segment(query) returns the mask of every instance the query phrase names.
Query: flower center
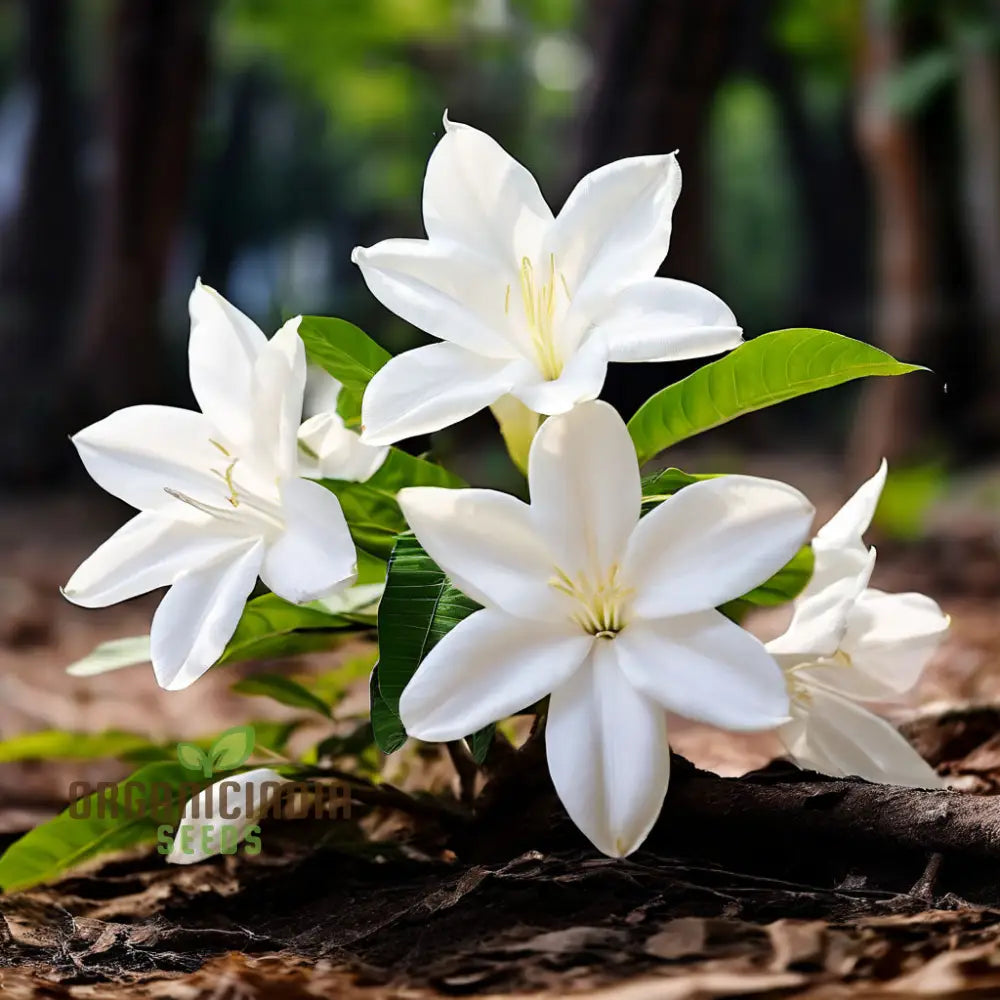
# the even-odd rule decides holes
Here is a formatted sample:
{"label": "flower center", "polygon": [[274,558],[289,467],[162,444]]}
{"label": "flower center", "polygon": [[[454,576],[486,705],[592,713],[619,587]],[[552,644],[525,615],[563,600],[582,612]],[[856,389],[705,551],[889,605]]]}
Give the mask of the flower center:
{"label": "flower center", "polygon": [[256,521],[269,534],[283,531],[285,527],[280,506],[245,489],[239,489],[235,480],[235,474],[239,461],[225,446],[213,439],[208,440],[219,451],[225,461],[218,467],[211,467],[209,471],[218,478],[224,491],[221,505],[217,506],[191,496],[171,487],[164,487],[164,491],[172,497],[205,514],[223,521],[236,522]]}
{"label": "flower center", "polygon": [[[524,312],[532,347],[538,367],[546,380],[553,381],[561,375],[564,367],[564,360],[556,342],[555,323],[558,311],[558,295],[560,286],[569,302],[570,294],[564,275],[556,270],[554,254],[549,254],[548,268],[544,279],[537,273],[530,259],[526,256],[522,258],[519,274],[520,286]],[[505,316],[510,313],[511,285],[507,283],[505,295]]]}
{"label": "flower center", "polygon": [[620,567],[614,563],[606,574],[593,577],[581,572],[573,577],[557,567],[549,585],[572,599],[576,605],[571,616],[587,633],[603,639],[612,639],[626,626],[625,615],[628,601],[635,590],[620,584]]}
{"label": "flower center", "polygon": [[[808,685],[797,676],[798,671],[813,666],[813,661],[784,669],[786,685],[790,698],[802,704],[808,705],[813,700]],[[853,668],[853,662],[849,654],[840,649],[821,661],[824,665],[832,665],[847,668]]]}

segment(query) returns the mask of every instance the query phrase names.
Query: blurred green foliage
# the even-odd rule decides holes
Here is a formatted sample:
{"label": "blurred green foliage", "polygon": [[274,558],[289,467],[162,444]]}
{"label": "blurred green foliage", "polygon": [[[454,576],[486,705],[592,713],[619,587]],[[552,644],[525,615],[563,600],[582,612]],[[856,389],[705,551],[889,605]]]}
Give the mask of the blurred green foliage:
{"label": "blurred green foliage", "polygon": [[789,298],[798,282],[802,243],[792,175],[774,102],[768,91],[754,79],[742,78],[725,83],[717,97],[710,128],[711,182],[714,194],[710,223],[719,290],[733,306],[750,336],[774,327],[776,318],[788,315]]}

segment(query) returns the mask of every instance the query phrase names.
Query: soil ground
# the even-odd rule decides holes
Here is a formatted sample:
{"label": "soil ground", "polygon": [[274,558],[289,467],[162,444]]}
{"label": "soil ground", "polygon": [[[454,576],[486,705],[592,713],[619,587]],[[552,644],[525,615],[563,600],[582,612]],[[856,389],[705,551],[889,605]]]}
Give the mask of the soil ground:
{"label": "soil ground", "polygon": [[[1000,996],[1000,799],[1000,720],[988,707],[1000,704],[1000,563],[992,514],[948,517],[947,507],[929,538],[915,545],[882,544],[876,585],[891,590],[920,589],[936,597],[953,617],[953,631],[909,703],[891,714],[974,807],[971,814],[950,814],[940,799],[865,799],[872,786],[824,785],[777,767],[724,787],[679,762],[662,822],[646,848],[624,862],[603,859],[578,840],[554,807],[540,767],[532,781],[494,796],[477,825],[458,834],[377,811],[357,826],[278,824],[259,858],[221,858],[192,867],[169,867],[152,851],[121,857],[44,889],[0,899],[0,988],[9,997],[399,997],[442,995],[576,995],[614,998]],[[234,679],[259,667],[217,669],[186,692],[162,693],[146,666],[88,679],[68,678],[63,668],[105,639],[146,632],[155,597],[95,613],[66,604],[56,589],[80,560],[123,518],[120,509],[66,496],[0,504],[0,738],[35,729],[140,729],[166,741],[196,737],[251,719],[286,717],[290,710],[230,692]],[[64,807],[70,781],[120,777],[128,769],[115,762],[0,764],[0,844]],[[674,750],[701,768],[732,776],[766,766],[778,750],[769,736],[731,737],[690,725],[673,729]],[[392,777],[398,784],[456,793],[449,763],[437,751],[406,756]],[[299,672],[324,669],[359,650],[357,645],[267,668]],[[782,627],[777,612],[753,622],[763,636]],[[810,495],[825,489],[829,509],[837,498],[818,472]]]}

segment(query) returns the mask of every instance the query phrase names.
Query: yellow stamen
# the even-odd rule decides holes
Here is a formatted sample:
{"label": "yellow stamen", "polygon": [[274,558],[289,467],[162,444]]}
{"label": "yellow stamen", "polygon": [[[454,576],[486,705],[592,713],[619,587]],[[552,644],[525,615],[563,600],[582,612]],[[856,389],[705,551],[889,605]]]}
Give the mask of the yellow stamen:
{"label": "yellow stamen", "polygon": [[227,501],[235,508],[239,506],[239,499],[233,478],[233,470],[239,459],[234,459],[223,472],[213,468],[210,471],[220,477],[225,483],[230,492],[228,497],[226,497]]}
{"label": "yellow stamen", "polygon": [[[555,380],[561,375],[564,365],[555,337],[557,274],[569,299],[569,289],[563,274],[556,271],[554,255],[550,253],[548,274],[544,283],[538,283],[532,261],[526,256],[521,259],[520,278],[523,308],[537,362],[544,377],[548,380]],[[505,313],[509,307],[509,284],[505,304]]]}
{"label": "yellow stamen", "polygon": [[602,639],[613,639],[626,625],[624,614],[628,600],[634,592],[632,588],[623,586],[619,581],[620,567],[614,563],[605,576],[594,580],[581,572],[574,579],[557,567],[554,576],[548,583],[551,587],[575,600],[578,606],[571,617],[588,633]]}

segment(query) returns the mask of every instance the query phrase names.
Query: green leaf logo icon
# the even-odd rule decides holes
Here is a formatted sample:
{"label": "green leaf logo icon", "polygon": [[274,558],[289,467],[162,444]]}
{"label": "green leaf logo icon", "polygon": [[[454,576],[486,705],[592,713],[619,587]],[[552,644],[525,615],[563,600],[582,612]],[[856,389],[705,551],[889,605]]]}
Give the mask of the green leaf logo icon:
{"label": "green leaf logo icon", "polygon": [[255,743],[255,730],[251,724],[232,728],[222,733],[209,749],[207,753],[195,744],[184,742],[177,744],[177,757],[182,766],[187,769],[200,772],[203,777],[209,778],[217,771],[231,770],[240,766],[251,756]]}
{"label": "green leaf logo icon", "polygon": [[245,725],[231,728],[220,735],[213,745],[210,752],[214,770],[230,770],[240,766],[251,756],[255,742],[255,733],[253,725]]}

